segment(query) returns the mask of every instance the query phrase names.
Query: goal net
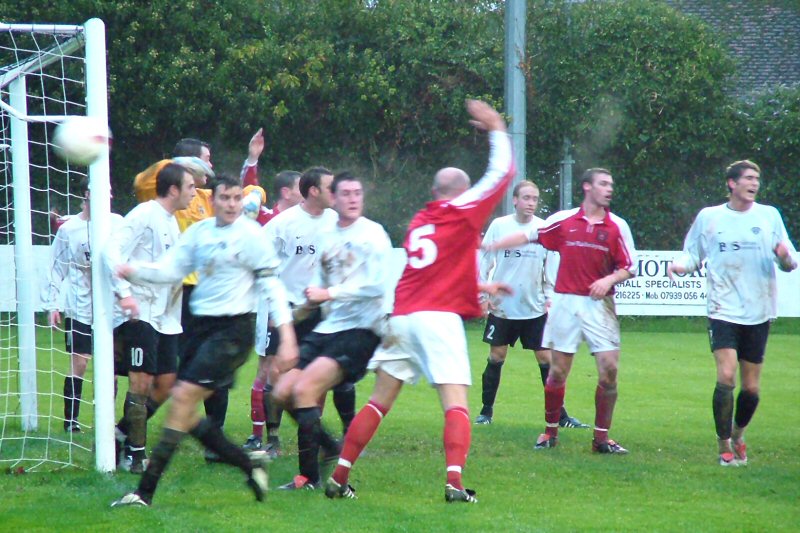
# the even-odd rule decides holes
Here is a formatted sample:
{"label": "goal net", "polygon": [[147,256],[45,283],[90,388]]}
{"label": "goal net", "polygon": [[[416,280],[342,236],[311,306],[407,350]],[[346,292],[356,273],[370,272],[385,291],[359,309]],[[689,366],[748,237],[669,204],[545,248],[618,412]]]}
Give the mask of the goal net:
{"label": "goal net", "polygon": [[[0,278],[0,469],[10,472],[57,469],[70,466],[91,467],[108,472],[115,468],[113,433],[114,412],[111,301],[108,273],[104,271],[100,253],[108,236],[110,205],[109,165],[107,152],[88,168],[74,166],[55,156],[52,143],[55,125],[72,115],[90,115],[107,123],[107,98],[104,24],[94,18],[84,25],[0,24],[0,260],[3,266]],[[68,388],[66,382],[73,377],[72,355],[66,351],[63,315],[61,326],[51,327],[44,307],[50,279],[54,280],[62,302],[70,290],[69,277],[53,276],[52,243],[60,222],[81,212],[83,197],[79,184],[87,176],[91,198],[87,255],[91,275],[93,347],[78,399],[74,380]],[[69,432],[65,427],[70,419],[76,420]]]}

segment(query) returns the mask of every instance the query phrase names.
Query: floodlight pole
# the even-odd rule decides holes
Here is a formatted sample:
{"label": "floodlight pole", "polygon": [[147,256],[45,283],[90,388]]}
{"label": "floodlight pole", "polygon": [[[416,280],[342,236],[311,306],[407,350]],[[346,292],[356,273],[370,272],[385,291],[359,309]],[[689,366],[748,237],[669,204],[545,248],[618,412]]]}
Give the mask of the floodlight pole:
{"label": "floodlight pole", "polygon": [[572,157],[571,150],[571,140],[564,136],[563,145],[563,157],[560,163],[560,210],[572,209],[572,193],[573,179],[572,172],[575,161]]}
{"label": "floodlight pole", "polygon": [[506,193],[501,206],[501,214],[510,214],[513,210],[512,193],[513,185],[526,178],[526,153],[525,149],[526,135],[526,86],[525,82],[526,50],[526,0],[507,0],[505,7],[505,52],[504,56],[505,72],[505,88],[504,92],[505,112],[509,119],[508,133],[511,139],[516,169],[516,174],[513,184]]}

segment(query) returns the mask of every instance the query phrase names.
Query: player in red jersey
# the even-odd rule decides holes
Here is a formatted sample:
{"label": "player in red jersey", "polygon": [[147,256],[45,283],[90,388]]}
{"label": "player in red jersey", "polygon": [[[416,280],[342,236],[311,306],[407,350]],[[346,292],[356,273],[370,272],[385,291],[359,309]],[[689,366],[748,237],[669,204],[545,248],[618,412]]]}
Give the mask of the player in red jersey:
{"label": "player in red jersey", "polygon": [[547,219],[545,227],[530,232],[513,234],[490,245],[488,249],[502,249],[537,241],[546,248],[561,253],[553,300],[544,334],[543,345],[552,349],[552,362],[545,389],[545,409],[546,431],[537,438],[536,449],[553,448],[557,443],[559,418],[563,404],[566,382],[575,354],[582,339],[586,340],[591,353],[595,358],[598,371],[598,383],[595,394],[596,414],[592,450],[599,453],[625,454],[627,450],[607,437],[617,397],[617,373],[620,343],[619,325],[613,296],[615,285],[634,276],[634,244],[628,224],[608,210],[613,193],[613,180],[609,171],[601,168],[591,168],[584,173],[581,180],[584,197],[581,207],[556,213]]}
{"label": "player in red jersey", "polygon": [[396,289],[394,310],[381,346],[368,366],[376,371],[376,383],[368,404],[359,411],[346,434],[341,455],[333,475],[325,484],[326,495],[331,498],[355,498],[354,492],[348,483],[350,469],[394,403],[404,383],[415,383],[421,374],[437,389],[445,415],[443,436],[447,469],[445,501],[477,502],[473,491],[463,488],[461,474],[470,445],[471,422],[468,410],[467,393],[471,378],[467,348],[462,319],[482,316],[478,299],[478,278],[476,252],[482,227],[509,185],[514,174],[510,143],[503,118],[490,105],[470,99],[466,104],[474,126],[490,131],[491,152],[487,172],[473,188],[468,177],[460,168],[439,169],[434,179],[432,192],[435,199],[413,217],[404,241],[408,262]]}

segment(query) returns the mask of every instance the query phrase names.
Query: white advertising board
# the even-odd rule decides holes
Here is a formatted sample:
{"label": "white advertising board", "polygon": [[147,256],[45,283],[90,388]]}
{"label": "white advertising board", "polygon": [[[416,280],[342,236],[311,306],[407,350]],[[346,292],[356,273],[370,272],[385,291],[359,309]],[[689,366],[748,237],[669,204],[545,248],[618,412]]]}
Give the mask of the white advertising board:
{"label": "white advertising board", "polygon": [[[666,270],[668,263],[680,253],[673,251],[638,251],[637,276],[617,286],[616,291],[617,314],[622,315],[655,316],[706,316],[706,282],[704,269],[688,275],[677,277],[675,281],[669,280]],[[791,273],[778,272],[778,315],[782,317],[800,317],[800,268]],[[0,263],[2,270],[0,277],[0,311],[15,311],[15,298],[13,246],[3,245],[0,249]],[[50,246],[34,246],[34,251],[40,290],[45,286],[51,255]],[[394,249],[393,271],[390,276],[392,287],[397,282],[406,263],[404,249]]]}

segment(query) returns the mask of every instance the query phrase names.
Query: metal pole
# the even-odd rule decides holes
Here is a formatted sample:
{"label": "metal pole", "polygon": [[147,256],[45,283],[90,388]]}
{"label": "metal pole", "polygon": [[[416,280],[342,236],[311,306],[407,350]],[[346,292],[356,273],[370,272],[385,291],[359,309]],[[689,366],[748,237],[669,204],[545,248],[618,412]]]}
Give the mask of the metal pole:
{"label": "metal pole", "polygon": [[[504,60],[505,66],[505,111],[509,118],[509,134],[511,138],[517,172],[514,180],[515,184],[522,180],[526,179],[526,153],[525,149],[526,133],[526,89],[524,68],[526,63],[526,40],[525,36],[526,18],[526,0],[508,0],[506,4],[505,19],[505,27],[506,31]],[[506,194],[501,206],[502,214],[508,214],[513,211],[512,194],[513,184]]]}
{"label": "metal pole", "polygon": [[560,210],[570,209],[573,207],[572,202],[573,193],[572,192],[573,185],[572,180],[572,167],[575,162],[571,154],[571,140],[564,136],[563,145],[563,158],[560,163]]}
{"label": "metal pole", "polygon": [[[92,251],[93,323],[93,358],[95,385],[94,394],[95,410],[96,470],[111,473],[116,467],[114,440],[114,414],[115,410],[114,391],[113,347],[113,306],[110,276],[103,260],[103,254],[111,233],[110,200],[110,170],[108,149],[89,167],[90,209],[90,246]],[[86,57],[87,115],[108,124],[105,33],[104,22],[95,18],[86,22]]]}

